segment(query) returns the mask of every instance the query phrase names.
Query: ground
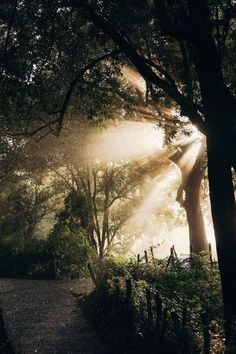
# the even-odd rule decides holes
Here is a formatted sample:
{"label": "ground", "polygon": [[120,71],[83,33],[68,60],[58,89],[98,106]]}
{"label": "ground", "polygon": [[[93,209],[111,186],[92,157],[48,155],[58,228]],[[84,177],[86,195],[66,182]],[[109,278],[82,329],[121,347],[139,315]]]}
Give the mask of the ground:
{"label": "ground", "polygon": [[78,305],[78,299],[91,291],[92,287],[90,280],[86,279],[68,281],[4,279],[0,279],[0,294],[5,326],[9,337],[12,343],[15,353],[28,354],[38,353],[43,354],[102,354],[106,352],[99,339],[86,321],[82,312]]}

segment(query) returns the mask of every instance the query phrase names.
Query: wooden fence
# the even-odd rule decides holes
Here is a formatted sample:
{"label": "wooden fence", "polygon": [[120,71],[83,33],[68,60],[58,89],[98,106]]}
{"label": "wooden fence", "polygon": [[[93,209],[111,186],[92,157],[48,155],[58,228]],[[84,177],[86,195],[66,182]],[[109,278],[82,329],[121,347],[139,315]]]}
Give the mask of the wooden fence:
{"label": "wooden fence", "polygon": [[[140,305],[138,309],[135,309],[135,314],[132,300],[133,296],[133,284],[131,279],[127,279],[125,285],[125,294],[123,294],[118,279],[115,279],[113,287],[114,301],[114,308],[122,309],[118,304],[122,302],[124,306],[123,310],[126,315],[125,322],[126,327],[132,328],[134,319],[145,327],[145,335],[149,341],[155,342],[157,353],[170,353],[186,354],[197,353],[193,347],[193,342],[188,325],[191,314],[186,308],[183,308],[180,316],[176,311],[169,311],[165,306],[159,293],[147,288],[145,290],[145,305]],[[199,312],[199,319],[201,323],[201,334],[203,341],[203,350],[204,354],[210,354],[211,346],[210,324],[207,312]],[[148,354],[149,353],[148,348],[146,348]]]}
{"label": "wooden fence", "polygon": [[[139,264],[144,262],[145,263],[155,263],[154,248],[153,246],[150,246],[149,250],[144,250],[144,252],[143,257],[141,254],[137,254],[137,263]],[[174,260],[178,259],[177,253],[176,252],[174,244],[170,249],[170,254],[168,258],[167,265],[171,264],[173,265]],[[208,255],[211,266],[215,266],[217,263],[217,261],[213,258],[212,251],[212,247],[210,242],[208,245]],[[189,257],[186,257],[186,260],[191,260],[192,254],[193,256],[192,248],[190,245],[190,253]]]}
{"label": "wooden fence", "polygon": [[[148,338],[155,338],[155,344],[158,353],[172,353],[185,354],[196,353],[196,348],[194,348],[192,329],[190,325],[192,313],[186,307],[182,309],[182,313],[168,310],[163,302],[159,293],[150,288],[146,288],[143,295],[145,301],[135,309],[136,314],[132,313],[133,306],[132,305],[134,291],[133,286],[138,287],[131,279],[126,279],[125,289],[121,288],[119,280],[115,279],[113,286],[114,302],[114,307],[125,299],[126,324],[130,322],[130,328],[136,315],[136,321],[144,326]],[[202,348],[201,352],[205,354],[210,354],[211,350],[211,336],[209,316],[208,312],[204,311],[198,313],[199,332],[198,336],[201,337]],[[153,247],[150,247],[149,251],[145,250],[143,256],[137,254],[137,264],[156,264]],[[175,263],[178,259],[174,246],[171,246],[170,253],[166,265],[167,267],[171,266],[175,267]],[[209,250],[208,254],[210,266],[214,267],[217,263],[213,258],[211,244],[209,244]],[[185,261],[191,265],[191,258],[194,255],[190,255]]]}

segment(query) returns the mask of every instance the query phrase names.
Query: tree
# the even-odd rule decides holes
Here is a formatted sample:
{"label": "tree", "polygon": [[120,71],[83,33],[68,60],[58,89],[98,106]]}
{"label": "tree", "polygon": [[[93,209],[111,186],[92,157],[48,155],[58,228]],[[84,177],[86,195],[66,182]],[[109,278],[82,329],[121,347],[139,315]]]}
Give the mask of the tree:
{"label": "tree", "polygon": [[53,227],[49,234],[48,238],[46,242],[46,247],[48,254],[49,252],[52,268],[52,272],[53,278],[78,277],[83,269],[86,268],[86,264],[88,260],[89,254],[89,249],[86,241],[86,237],[82,228],[77,228],[76,231],[71,230],[66,223],[64,223],[59,219],[57,223]]}
{"label": "tree", "polygon": [[204,169],[205,153],[205,144],[202,142],[196,159],[190,169],[187,162],[183,162],[183,156],[189,148],[194,142],[191,141],[184,144],[179,144],[177,147],[177,151],[170,156],[170,160],[174,162],[180,169],[181,173],[181,183],[178,189],[176,200],[185,209],[188,223],[189,230],[190,250],[194,252],[208,251],[208,246],[206,232],[201,206],[200,194],[201,184],[204,175],[205,167]]}
{"label": "tree", "polygon": [[71,182],[68,182],[68,177],[63,177],[67,185],[71,183],[71,190],[65,200],[65,210],[61,214],[60,218],[66,220],[72,228],[77,224],[86,230],[89,244],[96,252],[101,259],[112,251],[117,242],[119,243],[119,237],[122,227],[132,214],[136,198],[135,194],[140,182],[141,171],[134,163],[122,164],[110,162],[108,163],[93,163],[83,167],[70,166],[69,170],[69,174]]}
{"label": "tree", "polygon": [[[0,211],[1,215],[0,224],[1,235],[2,239],[11,240],[19,248],[30,247],[32,241],[36,236],[37,232],[37,228],[42,221],[44,219],[48,216],[53,215],[58,209],[55,201],[53,188],[49,185],[46,186],[41,183],[37,183],[32,177],[26,179],[25,176],[17,177],[15,175],[15,179],[10,179],[11,187],[8,193],[5,185],[5,192],[1,197],[1,204]],[[13,180],[15,182],[15,186],[13,189],[12,187]]]}

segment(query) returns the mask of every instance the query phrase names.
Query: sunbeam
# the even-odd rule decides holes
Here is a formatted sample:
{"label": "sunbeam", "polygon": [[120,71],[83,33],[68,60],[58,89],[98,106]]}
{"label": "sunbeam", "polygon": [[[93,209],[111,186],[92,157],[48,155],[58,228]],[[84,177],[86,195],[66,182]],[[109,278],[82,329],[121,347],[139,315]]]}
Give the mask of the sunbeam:
{"label": "sunbeam", "polygon": [[[189,138],[180,134],[170,146],[164,146],[164,132],[153,124],[141,121],[122,121],[107,123],[106,129],[85,128],[82,133],[78,133],[77,138],[80,142],[77,146],[77,162],[79,166],[90,161],[99,165],[112,163],[119,166],[131,163],[134,170],[137,166],[139,177],[138,183],[140,187],[139,204],[134,206],[133,215],[123,224],[123,232],[128,234],[132,232],[136,234],[133,250],[149,248],[150,244],[163,242],[161,249],[162,254],[167,254],[172,242],[180,252],[187,253],[189,248],[188,230],[185,211],[176,201],[177,190],[181,182],[181,171],[186,176],[192,169],[196,161],[201,143],[201,136],[196,130]],[[213,241],[211,236],[212,232],[206,223],[209,240]],[[70,140],[67,147],[71,146]],[[75,156],[71,151],[70,155]]]}
{"label": "sunbeam", "polygon": [[133,217],[133,222],[138,223],[136,224],[142,223],[145,218],[151,213],[158,210],[163,204],[164,202],[163,194],[167,192],[165,191],[173,188],[173,186],[179,178],[179,176],[175,168],[171,167],[165,171],[162,175],[160,179],[155,184],[150,191],[139,208],[138,209]]}
{"label": "sunbeam", "polygon": [[189,173],[193,167],[200,148],[201,143],[200,141],[196,141],[192,143],[187,150],[178,161],[179,166],[183,169],[185,169],[186,173]]}

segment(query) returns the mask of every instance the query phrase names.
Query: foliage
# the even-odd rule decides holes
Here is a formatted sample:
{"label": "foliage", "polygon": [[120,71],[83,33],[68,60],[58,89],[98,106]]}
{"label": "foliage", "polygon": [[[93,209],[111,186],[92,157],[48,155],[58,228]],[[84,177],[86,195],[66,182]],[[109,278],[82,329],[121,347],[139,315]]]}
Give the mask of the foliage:
{"label": "foliage", "polygon": [[86,268],[89,255],[89,250],[85,233],[83,229],[77,229],[76,231],[72,231],[67,225],[59,222],[60,223],[56,223],[51,231],[47,240],[47,248],[53,262],[53,266],[54,278],[72,278],[79,277]]}
{"label": "foliage", "polygon": [[164,299],[165,297],[167,307],[173,310],[181,309],[187,306],[192,311],[197,313],[200,309],[204,311],[209,311],[209,305],[211,308],[212,318],[223,315],[222,314],[221,302],[214,302],[214,299],[221,298],[219,271],[217,267],[212,267],[209,261],[208,256],[203,254],[199,256],[194,255],[190,258],[185,260],[178,259],[174,259],[172,264],[168,264],[168,260],[158,260],[153,263],[136,265],[138,264],[132,260],[128,268],[131,277],[135,280],[145,280],[152,288],[157,290]]}
{"label": "foliage", "polygon": [[22,244],[18,245],[19,240],[14,240],[8,241],[0,239],[0,267],[1,271],[0,275],[3,277],[26,278],[31,278],[36,279],[45,278],[47,279],[52,277],[52,273],[50,257],[47,251],[46,241],[42,240],[33,240],[30,247],[26,247],[22,248]]}
{"label": "foliage", "polygon": [[[180,130],[188,132],[187,122],[178,115],[170,113],[166,114],[163,107],[173,107],[173,97],[168,99],[165,92],[147,78],[147,92],[140,92],[137,86],[128,83],[124,80],[123,65],[130,67],[129,55],[117,53],[100,62],[96,59],[113,52],[118,43],[113,43],[108,33],[89,17],[86,8],[86,2],[78,10],[74,1],[50,1],[51,4],[25,0],[14,4],[10,0],[1,6],[0,25],[1,60],[0,71],[4,96],[1,96],[1,119],[8,132],[20,129],[25,135],[36,130],[40,134],[45,131],[55,133],[63,118],[63,114],[67,113],[67,117],[96,122],[117,116],[128,116],[132,112],[133,117],[143,117],[143,113],[139,114],[138,106],[148,106],[151,114],[147,119],[156,120],[158,124],[166,130],[166,138],[172,139]],[[121,36],[141,54],[139,60],[144,64],[174,90],[175,84],[181,94],[192,95],[196,103],[200,98],[196,73],[191,62],[188,47],[185,43],[163,35],[151,1],[143,1],[141,6],[138,1],[131,2],[105,1],[90,1],[91,11],[97,12],[110,21],[115,29],[120,30]],[[227,48],[232,46],[231,31],[227,43]],[[83,69],[94,62],[84,73]],[[228,49],[231,57],[233,50]],[[227,59],[225,65],[229,67]],[[11,124],[16,121],[17,125]]]}
{"label": "foliage", "polygon": [[[104,41],[94,27],[81,16],[77,17],[77,10],[64,5],[62,1],[40,2],[27,0],[19,3],[8,1],[1,6],[0,27],[1,58],[0,73],[4,95],[1,96],[1,103],[5,102],[1,110],[1,119],[10,132],[15,131],[13,121],[17,123],[17,129],[26,134],[43,126],[48,130],[56,128],[60,120],[59,114],[62,110],[68,90],[73,87],[72,96],[70,100],[69,115],[79,114],[81,119],[96,120],[107,116],[111,106],[115,111],[119,110],[121,98],[112,92],[112,78],[120,75],[119,69],[110,64],[110,57],[105,60],[102,66],[99,62],[88,70],[82,71],[88,64],[98,57],[108,53],[112,48],[108,45],[103,45]],[[10,118],[11,124],[7,123],[6,117]],[[80,96],[79,102],[74,98]],[[111,118],[111,109],[108,114]]]}
{"label": "foliage", "polygon": [[[207,313],[210,324],[212,353],[221,353],[223,349],[223,311],[221,299],[219,271],[217,267],[211,265],[207,255],[201,255],[193,255],[191,259],[183,260],[175,258],[170,263],[170,259],[159,260],[146,264],[137,264],[136,260],[124,261],[109,260],[107,264],[109,277],[109,286],[105,292],[100,290],[94,293],[85,301],[85,310],[92,323],[102,332],[104,337],[108,337],[108,341],[115,353],[141,353],[145,352],[155,353],[160,345],[156,342],[158,333],[155,327],[155,321],[150,323],[147,306],[146,289],[151,289],[151,302],[153,317],[156,312],[155,302],[154,301],[157,292],[169,314],[176,313],[178,317],[182,318],[183,309],[187,308],[188,314],[187,323],[189,348],[184,352],[193,353],[200,353],[203,349],[203,341],[202,326],[200,314]],[[169,349],[168,353],[181,353],[181,345],[175,342],[176,338],[171,323],[171,317],[168,317],[168,329],[166,337],[167,343]],[[130,306],[131,318],[127,316],[127,295],[126,282],[127,278],[131,280],[132,286],[132,297]],[[119,295],[117,295],[117,286],[119,286]]]}
{"label": "foliage", "polygon": [[122,228],[130,217],[139,200],[137,196],[137,192],[143,179],[143,170],[133,162],[124,163],[124,161],[112,162],[100,162],[92,161],[86,165],[72,162],[69,167],[67,162],[67,166],[60,174],[70,191],[64,201],[64,211],[60,214],[60,218],[73,228],[77,225],[83,227],[86,232],[89,245],[94,249],[101,258],[115,250],[115,246],[123,243],[119,240],[123,235]]}
{"label": "foliage", "polygon": [[32,239],[39,237],[40,238],[47,228],[59,207],[58,195],[55,191],[55,187],[47,177],[47,174],[27,173],[23,168],[18,166],[15,172],[8,176],[6,180],[2,181],[2,191],[0,195],[1,204],[0,209],[0,229],[1,237],[8,240],[15,238],[19,248],[24,248],[31,243]]}
{"label": "foliage", "polygon": [[71,232],[67,225],[59,223],[55,225],[47,239],[38,240],[33,238],[30,243],[25,243],[19,238],[1,238],[0,243],[0,276],[14,277],[18,278],[49,279],[61,279],[78,277],[85,271],[89,255],[89,248],[86,243],[83,231],[75,232]]}

